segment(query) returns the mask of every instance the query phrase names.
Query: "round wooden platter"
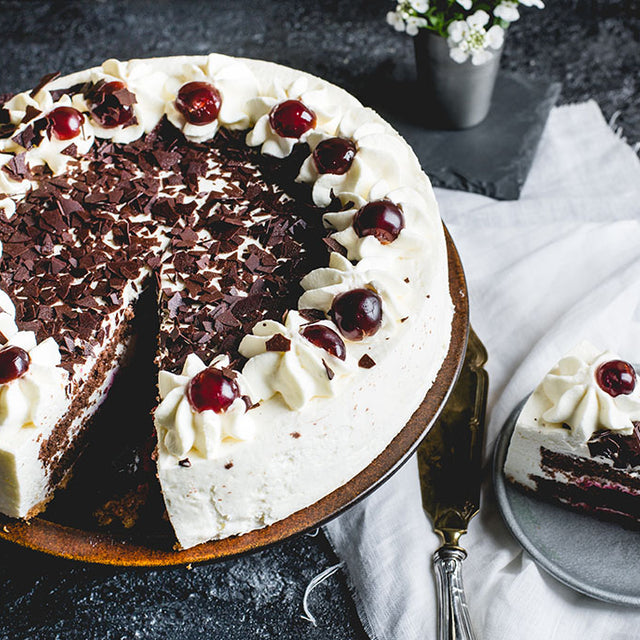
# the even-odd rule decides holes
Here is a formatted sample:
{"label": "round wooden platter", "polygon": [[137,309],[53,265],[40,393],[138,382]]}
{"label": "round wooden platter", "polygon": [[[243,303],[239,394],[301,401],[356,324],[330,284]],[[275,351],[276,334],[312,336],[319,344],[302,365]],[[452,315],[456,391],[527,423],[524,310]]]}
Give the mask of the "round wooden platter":
{"label": "round wooden platter", "polygon": [[27,522],[0,516],[0,538],[33,550],[40,551],[63,558],[109,565],[150,567],[169,566],[219,560],[258,550],[319,526],[342,512],[380,485],[408,459],[432,425],[445,403],[461,369],[466,348],[469,325],[467,290],[461,261],[450,235],[446,232],[451,297],[454,304],[452,337],[448,354],[431,389],[410,420],[386,448],[373,462],[347,483],[315,503],[270,526],[241,535],[210,542],[185,550],[173,550],[167,540],[160,544],[157,539],[149,540],[148,544],[132,541],[123,536],[105,531],[85,530],[48,520],[47,512]]}

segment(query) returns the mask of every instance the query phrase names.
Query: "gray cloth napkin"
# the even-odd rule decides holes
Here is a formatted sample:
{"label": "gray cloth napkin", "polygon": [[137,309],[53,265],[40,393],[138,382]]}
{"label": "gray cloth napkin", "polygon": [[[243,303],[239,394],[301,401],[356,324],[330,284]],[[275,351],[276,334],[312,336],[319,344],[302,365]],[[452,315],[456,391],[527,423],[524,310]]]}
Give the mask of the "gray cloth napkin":
{"label": "gray cloth napkin", "polygon": [[[486,456],[490,456],[496,438],[509,414],[559,357],[584,338],[634,361],[640,362],[640,163],[634,152],[609,129],[597,105],[593,101],[553,109],[519,201],[496,201],[484,196],[455,191],[437,190],[442,215],[459,249],[468,279],[472,325],[489,350],[490,389]],[[324,528],[347,573],[364,627],[373,640],[422,640],[435,637],[436,621],[435,583],[430,559],[439,543],[421,506],[415,457],[380,489]],[[541,570],[507,531],[489,493],[487,472],[481,512],[462,541],[470,554],[464,565],[464,577],[472,622],[480,640],[586,640],[623,640],[640,637],[640,610],[600,602],[572,591]]]}

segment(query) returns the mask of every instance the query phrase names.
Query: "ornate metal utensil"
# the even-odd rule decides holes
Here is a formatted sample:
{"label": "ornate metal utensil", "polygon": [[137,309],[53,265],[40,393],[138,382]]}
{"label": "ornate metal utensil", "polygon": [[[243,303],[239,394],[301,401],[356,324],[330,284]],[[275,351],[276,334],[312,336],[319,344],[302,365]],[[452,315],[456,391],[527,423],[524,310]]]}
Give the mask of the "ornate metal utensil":
{"label": "ornate metal utensil", "polygon": [[479,511],[481,477],[488,376],[483,367],[487,359],[486,349],[471,328],[466,355],[460,376],[441,414],[418,450],[418,460],[424,509],[432,519],[434,531],[440,535],[443,545],[434,553],[434,565],[437,577],[439,605],[438,640],[475,640],[464,593],[461,568],[467,553],[459,544],[460,537],[467,531],[469,521]]}

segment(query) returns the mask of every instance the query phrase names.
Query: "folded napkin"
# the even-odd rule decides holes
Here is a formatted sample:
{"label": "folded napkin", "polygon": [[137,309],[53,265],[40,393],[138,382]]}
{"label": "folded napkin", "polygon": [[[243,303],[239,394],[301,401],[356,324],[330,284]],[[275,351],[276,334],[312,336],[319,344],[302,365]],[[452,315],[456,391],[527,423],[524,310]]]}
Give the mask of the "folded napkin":
{"label": "folded napkin", "polygon": [[[469,554],[462,568],[472,622],[479,640],[586,640],[623,640],[640,637],[640,609],[603,603],[572,591],[539,568],[505,528],[490,491],[489,457],[498,434],[513,408],[527,395],[559,357],[584,338],[620,354],[627,360],[640,363],[640,163],[634,152],[610,129],[593,101],[553,109],[519,201],[500,202],[476,194],[437,190],[442,215],[460,252],[468,281],[472,325],[488,349],[490,385],[485,475],[481,510],[462,541]],[[344,565],[363,625],[372,640],[422,640],[436,637],[436,590],[431,558],[439,543],[422,509],[415,457],[380,489],[324,528]]]}

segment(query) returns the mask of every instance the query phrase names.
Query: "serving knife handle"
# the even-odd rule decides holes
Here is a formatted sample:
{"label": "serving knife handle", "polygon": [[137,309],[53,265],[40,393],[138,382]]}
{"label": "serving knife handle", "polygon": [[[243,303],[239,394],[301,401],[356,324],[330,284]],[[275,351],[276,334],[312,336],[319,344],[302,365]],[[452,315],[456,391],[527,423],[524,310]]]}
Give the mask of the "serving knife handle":
{"label": "serving knife handle", "polygon": [[436,574],[439,604],[438,635],[438,640],[476,640],[471,625],[469,613],[465,597],[462,576],[462,561],[468,556],[462,548],[454,548],[443,546],[435,552],[433,558]]}

